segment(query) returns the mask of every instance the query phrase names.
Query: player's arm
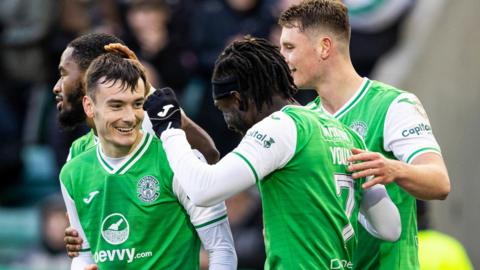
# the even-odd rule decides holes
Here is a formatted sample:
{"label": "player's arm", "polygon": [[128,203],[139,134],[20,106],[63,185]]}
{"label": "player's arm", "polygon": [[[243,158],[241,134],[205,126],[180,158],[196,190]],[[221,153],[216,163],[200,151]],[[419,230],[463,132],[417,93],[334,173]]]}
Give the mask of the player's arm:
{"label": "player's arm", "polygon": [[193,148],[199,150],[206,159],[209,164],[217,163],[220,155],[211,137],[199,126],[189,118],[180,108],[173,90],[169,87],[156,90],[149,96],[144,106],[146,113],[143,126],[148,133],[151,129],[159,138],[162,131],[168,127],[181,128],[186,132],[188,142],[192,145]]}
{"label": "player's arm", "polygon": [[360,207],[359,222],[372,235],[383,240],[390,241],[396,241],[400,237],[402,226],[399,211],[388,195],[384,186],[382,185],[376,185],[370,188],[369,188],[364,191]]}
{"label": "player's arm", "polygon": [[222,202],[211,207],[198,207],[190,200],[176,179],[173,180],[173,190],[179,201],[188,213],[191,222],[195,228],[204,248],[208,252],[209,262],[209,270],[232,270],[237,269],[237,258],[234,246],[234,243],[227,217],[225,204]]}
{"label": "player's arm", "polygon": [[357,149],[353,150],[354,155],[350,157],[350,162],[363,161],[349,166],[350,170],[356,172],[352,175],[355,179],[368,176],[374,176],[373,180],[366,183],[363,187],[367,188],[379,183],[384,184],[394,182],[417,198],[426,200],[437,199],[445,199],[450,191],[450,181],[447,170],[438,145],[433,135],[428,118],[417,98],[411,94],[401,94],[391,105],[386,117],[384,132],[384,148],[388,151],[392,151],[398,160],[388,159],[379,153],[367,152]]}
{"label": "player's arm", "polygon": [[258,181],[275,170],[284,166],[291,158],[295,152],[296,140],[296,128],[292,119],[284,113],[277,112],[274,117],[268,117],[253,126],[234,151],[230,152],[215,165],[209,165],[201,162],[194,156],[183,131],[179,129],[168,129],[161,134],[163,145],[170,165],[182,187],[196,205],[205,206],[216,204],[253,185]]}
{"label": "player's arm", "polygon": [[199,126],[185,114],[182,109],[181,114],[181,128],[185,131],[187,138],[188,142],[191,144],[192,148],[199,150],[203,155],[209,164],[215,164],[219,159],[220,155],[212,139],[205,130],[204,130]]}
{"label": "player's arm", "polygon": [[[76,207],[74,202],[62,182],[60,180],[61,186],[61,191],[63,196],[67,211],[70,224],[70,231],[75,230],[81,240],[80,244],[81,246],[78,252],[78,256],[72,259],[71,270],[83,270],[87,267],[94,263],[93,257],[90,252],[90,247],[80,223]],[[78,245],[78,239],[69,239],[72,240],[76,240],[74,246]],[[65,240],[67,244],[67,250],[69,245],[66,236]]]}

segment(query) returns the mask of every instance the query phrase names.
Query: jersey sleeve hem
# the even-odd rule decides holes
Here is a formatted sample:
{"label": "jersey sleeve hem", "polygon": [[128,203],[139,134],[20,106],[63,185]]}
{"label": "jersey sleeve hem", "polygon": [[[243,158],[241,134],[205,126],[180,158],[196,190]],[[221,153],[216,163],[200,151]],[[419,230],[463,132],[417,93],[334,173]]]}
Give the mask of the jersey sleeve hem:
{"label": "jersey sleeve hem", "polygon": [[194,226],[196,230],[197,229],[203,228],[207,226],[212,225],[221,221],[222,221],[227,218],[227,214],[225,214],[220,217],[214,219],[204,223]]}
{"label": "jersey sleeve hem", "polygon": [[234,152],[231,153],[238,155],[236,156],[238,156],[247,163],[247,164],[252,171],[255,177],[255,181],[257,184],[259,180],[258,175],[252,164],[250,163],[248,159],[241,154],[239,153],[234,151]]}
{"label": "jersey sleeve hem", "polygon": [[405,162],[408,164],[410,164],[413,160],[416,157],[421,154],[428,152],[432,152],[437,153],[441,155],[441,153],[440,149],[433,147],[426,147],[419,149],[415,151],[411,154],[408,157]]}

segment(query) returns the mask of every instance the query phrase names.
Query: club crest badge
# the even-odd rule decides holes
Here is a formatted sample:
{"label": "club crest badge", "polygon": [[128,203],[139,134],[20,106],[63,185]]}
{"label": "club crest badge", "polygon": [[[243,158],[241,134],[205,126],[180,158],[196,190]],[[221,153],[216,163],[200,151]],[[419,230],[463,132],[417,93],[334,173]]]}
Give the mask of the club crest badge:
{"label": "club crest badge", "polygon": [[368,128],[367,124],[365,122],[361,121],[354,121],[350,126],[350,128],[358,133],[361,137],[365,139],[366,133],[367,135]]}
{"label": "club crest badge", "polygon": [[157,179],[155,177],[151,176],[145,176],[138,181],[137,186],[137,197],[143,202],[147,203],[151,203],[153,202],[159,197],[160,193],[159,183]]}

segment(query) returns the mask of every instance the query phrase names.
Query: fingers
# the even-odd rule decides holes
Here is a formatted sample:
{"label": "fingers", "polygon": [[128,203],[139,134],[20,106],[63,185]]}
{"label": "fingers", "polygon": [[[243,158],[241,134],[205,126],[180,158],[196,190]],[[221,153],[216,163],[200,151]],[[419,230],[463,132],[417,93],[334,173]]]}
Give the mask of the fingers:
{"label": "fingers", "polygon": [[360,149],[356,148],[352,148],[352,153],[354,154],[358,154],[367,152],[367,151]]}
{"label": "fingers", "polygon": [[78,237],[78,233],[75,229],[71,227],[67,227],[65,230],[64,234],[65,236]]}
{"label": "fingers", "polygon": [[98,269],[97,265],[93,264],[91,264],[87,266],[83,269],[86,270],[98,270]]}
{"label": "fingers", "polygon": [[379,169],[369,168],[367,169],[353,173],[352,176],[353,179],[357,179],[370,176],[377,176],[381,174],[381,172]]}
{"label": "fingers", "polygon": [[372,169],[381,167],[381,163],[376,161],[368,161],[364,162],[352,164],[348,166],[348,170],[352,172],[365,170],[370,168]]}
{"label": "fingers", "polygon": [[135,53],[132,51],[126,46],[122,44],[118,43],[110,43],[112,44],[105,45],[104,48],[107,52],[115,52],[120,54],[124,56],[129,59],[138,61],[138,59]]}
{"label": "fingers", "polygon": [[383,180],[383,177],[379,176],[377,177],[376,177],[369,181],[364,183],[362,186],[363,189],[367,189],[372,187],[377,184],[382,184]]}
{"label": "fingers", "polygon": [[74,258],[79,256],[79,252],[72,252],[67,250],[67,256],[73,259]]}
{"label": "fingers", "polygon": [[[364,152],[366,151],[360,152],[354,151],[354,149],[352,149],[352,151],[353,155],[348,158],[348,160],[349,162],[366,161],[378,159],[382,157],[379,153],[371,152]],[[361,151],[360,149],[359,151]]]}

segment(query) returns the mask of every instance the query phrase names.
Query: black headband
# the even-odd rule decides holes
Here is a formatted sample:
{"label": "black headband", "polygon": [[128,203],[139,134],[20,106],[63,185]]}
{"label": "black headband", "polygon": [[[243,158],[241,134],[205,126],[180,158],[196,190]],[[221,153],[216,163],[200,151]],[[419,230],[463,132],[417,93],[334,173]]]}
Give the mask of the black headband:
{"label": "black headband", "polygon": [[231,94],[232,91],[240,91],[240,86],[239,84],[236,76],[232,75],[225,78],[221,80],[218,80],[212,79],[212,84],[213,98],[216,99],[220,99],[225,97]]}

